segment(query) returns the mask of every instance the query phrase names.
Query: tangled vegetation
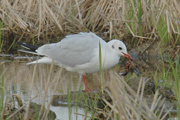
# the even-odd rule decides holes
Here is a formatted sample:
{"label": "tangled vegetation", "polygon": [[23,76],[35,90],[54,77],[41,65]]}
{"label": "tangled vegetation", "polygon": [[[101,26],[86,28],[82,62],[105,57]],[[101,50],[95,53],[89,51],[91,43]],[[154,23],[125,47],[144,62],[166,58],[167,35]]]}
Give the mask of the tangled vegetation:
{"label": "tangled vegetation", "polygon": [[[13,39],[21,41],[22,38],[26,38],[26,42],[32,41],[37,43],[42,42],[49,42],[52,38],[59,41],[59,37],[63,37],[68,34],[76,33],[84,31],[91,31],[96,33],[107,40],[112,38],[116,38],[125,40],[130,43],[140,44],[149,40],[160,40],[167,45],[167,44],[171,43],[175,47],[179,41],[180,29],[180,8],[179,10],[180,3],[176,0],[170,0],[172,1],[164,0],[122,0],[73,0],[52,0],[54,1],[42,0],[38,1],[34,0],[19,0],[13,1],[1,0],[0,6],[0,19],[2,23],[1,29],[3,38],[12,42],[12,38]],[[14,36],[12,37],[6,37],[8,36]],[[4,41],[5,44],[8,41]]]}

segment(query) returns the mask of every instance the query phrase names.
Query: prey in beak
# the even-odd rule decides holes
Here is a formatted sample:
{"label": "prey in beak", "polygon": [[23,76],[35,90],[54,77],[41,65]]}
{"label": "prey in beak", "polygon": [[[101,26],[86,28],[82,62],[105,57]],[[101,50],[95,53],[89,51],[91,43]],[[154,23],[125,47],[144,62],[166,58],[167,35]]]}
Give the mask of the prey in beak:
{"label": "prey in beak", "polygon": [[120,71],[123,69],[125,69],[124,72],[122,72],[118,73],[122,76],[126,76],[127,75],[130,70],[131,72],[131,70],[137,74],[138,77],[140,74],[141,74],[139,70],[137,68],[133,61],[131,56],[129,54],[123,53],[124,56],[126,56],[124,57],[128,59],[127,63],[125,67],[120,69]]}

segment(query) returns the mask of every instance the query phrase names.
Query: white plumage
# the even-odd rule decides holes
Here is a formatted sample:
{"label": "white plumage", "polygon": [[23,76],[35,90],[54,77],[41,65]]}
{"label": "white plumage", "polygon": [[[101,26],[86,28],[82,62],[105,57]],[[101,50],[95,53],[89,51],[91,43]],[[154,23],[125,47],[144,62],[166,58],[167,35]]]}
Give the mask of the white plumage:
{"label": "white plumage", "polygon": [[[92,32],[88,33],[81,33],[73,35],[69,35],[67,36],[59,42],[58,43],[46,44],[40,47],[36,50],[37,54],[46,56],[36,61],[27,64],[42,63],[51,64],[53,59],[55,63],[61,67],[63,67],[70,71],[81,73],[91,73],[99,71],[99,41],[101,46],[102,62],[102,67],[105,69],[111,68],[119,62],[120,56],[124,56],[123,53],[127,54],[127,50],[126,47],[122,41],[118,40],[111,40],[111,41],[107,43],[102,39],[93,33]],[[122,48],[122,50],[119,49]]]}
{"label": "white plumage", "polygon": [[59,42],[57,43],[46,44],[42,46],[35,50],[36,54],[45,56],[38,60],[28,63],[29,64],[42,63],[51,64],[53,59],[55,64],[65,68],[69,71],[76,72],[80,74],[91,73],[96,72],[100,70],[99,63],[99,42],[101,46],[101,51],[102,67],[103,69],[107,69],[112,67],[119,63],[120,56],[124,56],[128,58],[129,59],[131,59],[130,55],[127,52],[126,46],[125,45],[122,41],[118,40],[112,40],[108,42],[106,42],[101,38],[95,34],[91,32],[88,33],[84,32],[80,32],[82,33],[67,36]]}

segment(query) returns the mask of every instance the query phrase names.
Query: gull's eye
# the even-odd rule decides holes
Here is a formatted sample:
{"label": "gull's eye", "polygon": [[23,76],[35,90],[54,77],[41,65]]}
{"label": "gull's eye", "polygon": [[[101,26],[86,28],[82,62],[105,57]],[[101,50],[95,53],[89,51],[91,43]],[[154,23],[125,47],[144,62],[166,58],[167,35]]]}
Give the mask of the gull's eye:
{"label": "gull's eye", "polygon": [[119,50],[122,50],[122,47],[119,47]]}

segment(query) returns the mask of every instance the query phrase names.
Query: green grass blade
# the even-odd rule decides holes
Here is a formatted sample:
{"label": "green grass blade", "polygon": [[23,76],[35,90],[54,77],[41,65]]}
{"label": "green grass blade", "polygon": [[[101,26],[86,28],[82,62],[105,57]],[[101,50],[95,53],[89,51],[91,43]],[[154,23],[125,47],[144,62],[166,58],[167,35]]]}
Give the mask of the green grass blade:
{"label": "green grass blade", "polygon": [[1,91],[0,104],[0,111],[1,113],[3,109],[4,99],[4,75],[2,75],[1,80],[0,93]]}
{"label": "green grass blade", "polygon": [[141,0],[139,0],[138,14],[139,28],[139,33],[142,37],[143,34],[142,27],[142,7],[141,3],[142,5]]}
{"label": "green grass blade", "polygon": [[[177,112],[179,120],[180,118],[180,81],[179,83],[180,75],[179,77],[180,72],[180,68],[179,59],[177,59],[174,65],[173,62],[169,56],[169,61],[172,69],[173,75],[175,82],[175,93],[177,101]],[[175,65],[175,68],[174,66]]]}
{"label": "green grass blade", "polygon": [[9,51],[15,43],[17,41],[14,39],[7,51]]}
{"label": "green grass blade", "polygon": [[101,48],[101,44],[99,40],[99,61],[100,73],[101,81],[101,85],[102,95],[103,93],[103,87],[104,89],[103,84],[103,74],[102,63],[102,59]]}
{"label": "green grass blade", "polygon": [[71,100],[70,87],[68,87],[67,97],[68,97],[67,101],[68,105],[69,115],[69,120],[71,120],[71,115],[72,111],[71,106]]}
{"label": "green grass blade", "polygon": [[3,43],[2,39],[1,38],[1,34],[2,22],[0,20],[0,53],[2,51]]}

